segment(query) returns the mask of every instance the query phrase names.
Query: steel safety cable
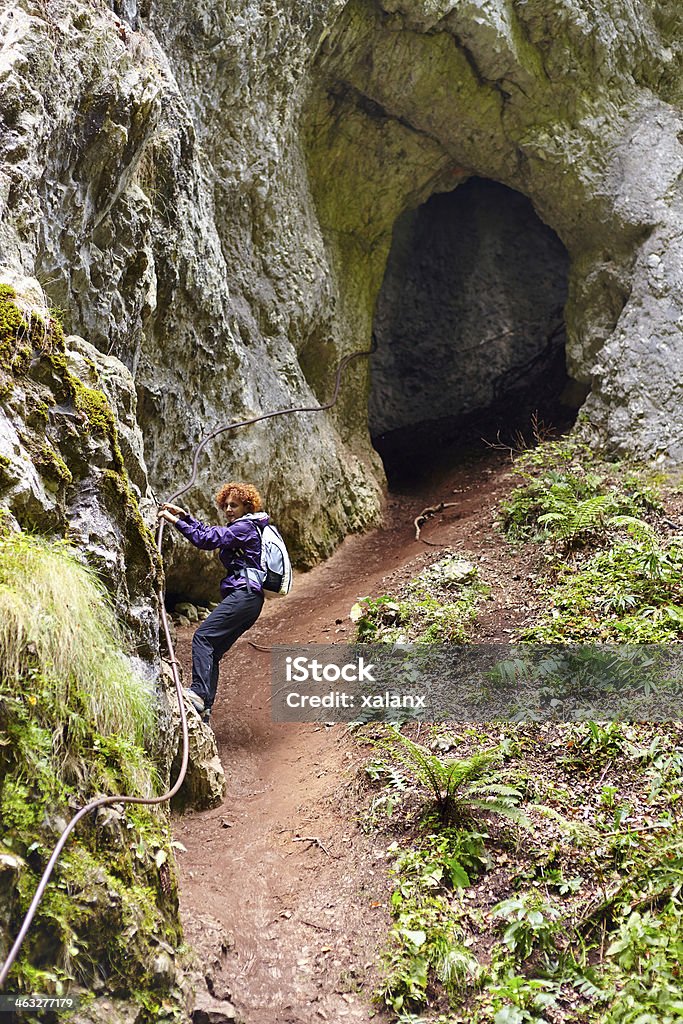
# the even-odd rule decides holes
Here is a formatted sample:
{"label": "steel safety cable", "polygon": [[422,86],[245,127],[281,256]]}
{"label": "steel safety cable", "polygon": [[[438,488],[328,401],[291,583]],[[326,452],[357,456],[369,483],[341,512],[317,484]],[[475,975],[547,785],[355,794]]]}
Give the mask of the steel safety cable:
{"label": "steel safety cable", "polygon": [[[19,932],[0,970],[0,989],[2,989],[28,932],[56,864],[71,833],[82,818],[99,808],[116,804],[134,804],[150,806],[170,801],[180,789],[185,778],[189,759],[189,733],[182,686],[165,607],[163,589],[157,591],[161,621],[180,712],[182,739],[182,758],[179,773],[175,783],[166,793],[154,798],[116,795],[97,798],[80,809],[68,823],[61,835],[44,870],[33,898],[24,918]],[[333,407],[338,399],[343,371],[352,360],[372,354],[377,349],[374,334],[370,349],[359,351],[343,357],[337,368],[333,397],[326,403],[315,406],[290,407],[220,426],[200,441],[195,449],[191,477],[189,483],[170,497],[168,503],[173,502],[193,486],[197,478],[199,457],[209,442],[226,431],[252,425],[263,420],[298,413],[315,413],[325,411]],[[161,553],[165,523],[163,519],[158,524],[156,540],[157,550]]]}
{"label": "steel safety cable", "polygon": [[176,492],[168,500],[169,504],[192,488],[197,478],[199,459],[206,445],[212,440],[224,432],[229,430],[252,425],[258,422],[276,417],[298,413],[315,413],[325,411],[333,407],[338,399],[343,371],[352,360],[371,355],[377,348],[376,338],[373,333],[371,348],[356,352],[343,357],[338,366],[332,398],[325,404],[313,406],[292,407],[267,413],[241,421],[230,423],[219,427],[200,441],[195,450],[193,461],[192,474],[189,482],[181,489]]}

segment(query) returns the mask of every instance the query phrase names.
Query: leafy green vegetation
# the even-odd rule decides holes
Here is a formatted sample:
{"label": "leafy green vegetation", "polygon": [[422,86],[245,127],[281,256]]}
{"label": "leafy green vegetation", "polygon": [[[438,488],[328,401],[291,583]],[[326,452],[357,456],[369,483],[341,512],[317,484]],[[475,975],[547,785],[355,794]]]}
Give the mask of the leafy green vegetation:
{"label": "leafy green vegetation", "polygon": [[[398,762],[413,783],[427,790],[433,798],[441,821],[445,823],[472,816],[478,810],[498,814],[516,821],[525,820],[517,808],[522,795],[518,789],[503,782],[499,773],[491,769],[500,759],[500,750],[496,748],[474,754],[468,758],[442,758],[423,745],[405,735],[399,729],[393,728],[379,744],[393,762]],[[374,762],[375,770],[382,767],[380,762]],[[393,785],[397,784],[394,776]]]}
{"label": "leafy green vegetation", "polygon": [[[515,551],[534,551],[530,564],[540,564],[538,619],[513,635],[517,648],[487,673],[491,693],[529,683],[532,692],[562,708],[562,699],[597,692],[612,700],[615,717],[654,696],[663,712],[664,722],[589,721],[442,727],[408,726],[408,735],[358,732],[373,752],[366,769],[372,789],[364,824],[379,843],[384,836],[392,866],[391,924],[376,998],[403,1024],[672,1024],[682,1018],[683,835],[679,818],[683,792],[683,728],[665,720],[681,684],[675,654],[683,637],[683,535],[663,509],[673,497],[664,480],[641,468],[604,462],[574,439],[562,439],[526,452],[516,464],[523,481],[502,505],[502,526]],[[358,610],[358,639],[397,642],[425,637],[403,606],[410,584],[400,594],[362,600]],[[458,642],[472,640],[477,597]],[[510,815],[495,813],[497,799],[509,804]]]}
{"label": "leafy green vegetation", "polygon": [[653,533],[638,540],[614,537],[606,549],[592,555],[579,565],[562,562],[555,567],[554,581],[548,592],[550,611],[539,623],[522,632],[520,639],[539,642],[610,641],[626,643],[663,643],[683,640],[683,538],[659,540]]}
{"label": "leafy green vegetation", "polygon": [[132,670],[130,662],[123,653],[123,636],[103,587],[92,572],[76,560],[65,544],[54,544],[23,533],[14,533],[0,538],[0,676],[5,686],[15,689],[35,676],[50,680],[54,696],[50,708],[52,724],[65,724],[68,708],[82,704],[83,711],[103,734],[115,734],[128,741],[141,744],[152,728],[154,712],[150,686]]}
{"label": "leafy green vegetation", "polygon": [[618,463],[612,464],[601,462],[589,448],[571,437],[557,441],[544,443],[520,456],[515,465],[516,473],[525,481],[501,504],[502,526],[511,540],[552,538],[565,551],[605,538],[614,516],[639,517],[662,509],[656,480],[644,471],[638,471]]}
{"label": "leafy green vegetation", "polygon": [[[154,795],[159,789],[158,770],[142,744],[153,739],[153,694],[124,654],[125,641],[99,582],[61,543],[51,544],[28,535],[11,533],[0,538],[0,851],[3,857],[6,898],[0,911],[0,925],[15,934],[49,856],[72,811],[100,794]],[[161,955],[171,962],[183,940],[177,918],[177,894],[170,833],[166,813],[157,808],[113,806],[82,822],[64,850],[10,979],[13,991],[62,994],[80,987],[105,993],[131,992],[141,1008],[139,1022],[181,1020],[182,1011],[169,982],[154,968]]]}
{"label": "leafy green vegetation", "polygon": [[[587,1021],[596,1024],[629,1024],[678,1020],[683,1006],[680,971],[683,870],[683,836],[675,814],[683,792],[683,758],[680,727],[584,723],[570,725],[502,727],[499,770],[508,785],[520,791],[520,778],[526,778],[523,809],[533,821],[533,830],[524,829],[477,808],[477,822],[444,825],[440,816],[426,814],[419,785],[404,777],[401,785],[371,762],[372,786],[391,787],[397,796],[389,817],[369,815],[365,825],[389,840],[387,855],[392,861],[393,893],[390,906],[393,917],[376,998],[394,1011],[399,1022],[502,1024]],[[421,746],[435,757],[447,746],[457,748],[463,765],[488,752],[489,735],[464,728],[449,734],[434,728]]]}
{"label": "leafy green vegetation", "polygon": [[428,567],[401,589],[397,596],[387,595],[361,598],[351,611],[351,618],[356,624],[356,638],[362,642],[401,642],[430,643],[443,642],[460,643],[467,639],[470,626],[476,615],[477,604],[488,592],[488,588],[480,582],[476,568],[469,562],[452,554]]}
{"label": "leafy green vegetation", "polygon": [[683,567],[683,535],[671,535],[670,524],[659,525],[661,506],[660,484],[643,470],[599,462],[590,450],[570,439],[547,443],[522,457],[519,470],[525,481],[503,505],[503,527],[511,539],[547,538],[556,553],[549,566],[548,611],[538,623],[520,633],[521,640],[549,643],[589,642],[664,643],[683,639],[683,587],[680,580]]}
{"label": "leafy green vegetation", "polygon": [[394,857],[392,872],[395,884],[391,900],[392,925],[383,964],[383,980],[377,994],[378,999],[398,1013],[418,1009],[428,1003],[428,988],[434,979],[442,984],[451,1001],[455,1003],[463,996],[468,985],[476,984],[481,974],[481,966],[465,941],[465,934],[457,916],[452,913],[451,902],[455,889],[467,885],[484,864],[482,838],[479,833],[444,829],[437,833],[428,832],[420,837],[415,847],[399,852],[398,843],[393,843],[387,852]]}

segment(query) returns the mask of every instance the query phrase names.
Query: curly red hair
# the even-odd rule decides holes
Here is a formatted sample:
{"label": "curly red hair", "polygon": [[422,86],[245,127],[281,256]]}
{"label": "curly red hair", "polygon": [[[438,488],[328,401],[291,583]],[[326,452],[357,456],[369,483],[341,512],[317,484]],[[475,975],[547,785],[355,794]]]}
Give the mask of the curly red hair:
{"label": "curly red hair", "polygon": [[261,511],[263,507],[261,497],[257,489],[252,485],[239,482],[227,482],[220,488],[215,497],[216,503],[223,512],[229,497],[232,493],[236,496],[237,500],[246,505],[250,512],[253,513]]}

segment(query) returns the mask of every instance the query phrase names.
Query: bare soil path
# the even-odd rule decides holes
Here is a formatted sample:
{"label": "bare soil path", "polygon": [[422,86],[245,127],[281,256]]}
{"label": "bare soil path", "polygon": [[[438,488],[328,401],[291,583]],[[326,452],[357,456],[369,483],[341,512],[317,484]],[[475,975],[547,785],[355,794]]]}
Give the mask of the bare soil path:
{"label": "bare soil path", "polygon": [[[477,629],[478,640],[502,643],[530,614],[535,597],[528,553],[510,553],[495,525],[497,502],[514,486],[509,459],[497,450],[465,459],[456,469],[436,474],[410,491],[395,491],[388,496],[384,527],[371,533],[347,538],[329,561],[297,579],[293,593],[283,602],[268,602],[258,623],[225,657],[212,722],[228,783],[227,797],[219,809],[175,818],[175,834],[188,850],[180,856],[181,904],[189,938],[212,957],[219,925],[230,937],[230,948],[212,969],[212,984],[218,998],[231,998],[245,1024],[306,1024],[383,1019],[369,1000],[375,978],[377,954],[386,934],[388,885],[383,852],[362,829],[359,763],[363,759],[343,726],[274,724],[269,713],[270,656],[247,643],[343,642],[351,635],[350,608],[360,596],[389,592],[449,548],[470,557],[493,590],[483,606]],[[413,521],[425,507],[441,502],[458,502],[424,526],[422,536],[438,546],[415,542]],[[191,630],[180,631],[178,651],[188,679]]]}

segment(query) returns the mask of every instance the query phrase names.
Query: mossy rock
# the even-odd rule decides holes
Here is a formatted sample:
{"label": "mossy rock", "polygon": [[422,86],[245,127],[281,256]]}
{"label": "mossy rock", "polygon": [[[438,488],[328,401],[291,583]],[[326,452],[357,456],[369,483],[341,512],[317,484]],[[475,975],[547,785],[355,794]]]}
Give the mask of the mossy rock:
{"label": "mossy rock", "polygon": [[[14,616],[0,613],[0,877],[8,876],[7,897],[0,901],[0,930],[15,935],[52,849],[75,808],[100,795],[155,796],[163,772],[142,745],[146,734],[151,734],[155,712],[148,684],[121,655],[122,634],[96,577],[59,546],[19,534],[0,544],[0,589]],[[126,992],[137,1007],[139,1024],[158,1020],[157,1010],[163,1001],[180,1014],[175,976],[181,972],[183,937],[178,915],[177,884],[167,809],[115,804],[84,820],[73,833],[58,863],[9,980],[13,991],[51,993],[82,987],[119,996]],[[173,968],[161,973],[158,967],[162,960]],[[21,636],[21,649],[12,639]]]}
{"label": "mossy rock", "polygon": [[[135,402],[134,383],[122,365],[118,372],[116,360],[102,356],[80,339],[72,338],[75,349],[68,347],[61,324],[44,308],[34,306],[39,297],[38,284],[27,279],[23,288],[4,285],[0,291],[0,308],[5,330],[0,336],[0,351],[6,355],[0,362],[0,402],[7,413],[7,428],[0,452],[0,499],[24,529],[67,535],[80,545],[108,581],[122,614],[139,637],[142,655],[154,659],[158,651],[158,634],[154,612],[162,568],[153,535],[141,516],[138,495],[148,489],[141,438],[137,449],[130,421]],[[121,400],[127,455],[139,488],[132,488],[119,441],[118,414],[110,402]]]}

